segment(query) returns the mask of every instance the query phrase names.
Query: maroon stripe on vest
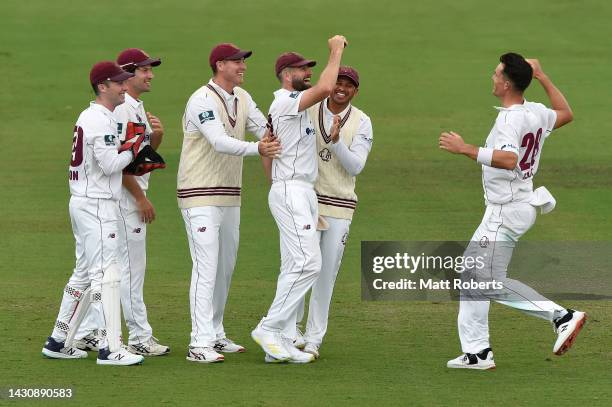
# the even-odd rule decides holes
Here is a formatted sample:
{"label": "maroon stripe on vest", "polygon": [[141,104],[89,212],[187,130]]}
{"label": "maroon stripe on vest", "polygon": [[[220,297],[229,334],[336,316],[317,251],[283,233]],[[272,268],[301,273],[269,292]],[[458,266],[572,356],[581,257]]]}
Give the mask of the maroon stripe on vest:
{"label": "maroon stripe on vest", "polygon": [[239,191],[242,189],[239,187],[222,187],[218,186],[220,187],[202,187],[194,188],[182,189],[178,189],[177,192],[202,191],[216,190],[229,191]]}
{"label": "maroon stripe on vest", "polygon": [[240,196],[240,193],[228,192],[192,192],[190,193],[177,193],[177,197],[180,198],[187,198],[201,196]]}
{"label": "maroon stripe on vest", "polygon": [[356,200],[340,198],[336,197],[328,196],[320,194],[317,194],[317,197],[320,198],[324,198],[330,200],[339,201],[345,203],[355,203],[356,205],[357,201]]}
{"label": "maroon stripe on vest", "polygon": [[331,202],[319,200],[318,203],[324,205],[339,207],[344,208],[353,209],[353,211],[356,207],[356,205],[342,204]]}

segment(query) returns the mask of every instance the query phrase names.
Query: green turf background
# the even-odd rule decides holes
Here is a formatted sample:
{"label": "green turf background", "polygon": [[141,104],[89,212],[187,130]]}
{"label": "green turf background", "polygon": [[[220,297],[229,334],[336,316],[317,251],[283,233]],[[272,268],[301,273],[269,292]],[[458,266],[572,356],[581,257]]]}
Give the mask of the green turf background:
{"label": "green turf background", "polygon": [[[439,131],[453,129],[471,143],[482,144],[495,117],[490,79],[500,54],[512,50],[540,59],[545,70],[564,92],[574,109],[576,121],[553,135],[546,144],[536,184],[545,184],[556,197],[559,205],[524,238],[535,240],[611,240],[612,173],[610,132],[612,4],[605,1],[387,1],[168,1],[77,1],[3,0],[0,4],[0,148],[3,154],[0,163],[0,275],[0,386],[74,387],[74,402],[48,401],[55,405],[428,405],[609,405],[612,360],[611,309],[609,301],[572,304],[588,311],[592,319],[572,351],[560,359],[551,354],[554,335],[547,324],[494,304],[491,314],[491,334],[498,368],[495,372],[447,371],[445,362],[459,353],[455,303],[365,303],[360,301],[359,250],[361,240],[464,240],[469,238],[483,213],[479,168],[472,161],[437,151]],[[357,188],[360,199],[333,302],[329,331],[320,361],[306,366],[267,366],[248,334],[272,301],[279,264],[277,231],[267,208],[267,188],[258,159],[245,159],[240,251],[226,316],[227,333],[250,349],[245,355],[229,355],[225,363],[211,366],[188,363],[184,358],[190,331],[188,296],[191,264],[182,222],[173,194],[181,142],[180,119],[188,96],[209,78],[208,55],[214,43],[230,41],[255,52],[248,62],[245,86],[265,112],[278,85],[272,71],[278,53],[294,49],[323,63],[327,56],[326,38],[335,33],[345,34],[350,42],[343,61],[360,69],[362,86],[355,104],[371,115],[375,144]],[[44,360],[39,351],[54,322],[63,287],[73,267],[74,246],[67,209],[69,196],[66,176],[74,122],[92,97],[88,81],[89,68],[97,60],[112,59],[126,47],[140,47],[164,60],[153,83],[153,92],[144,96],[147,109],[159,116],[167,128],[161,151],[169,167],[154,174],[149,195],[159,216],[148,232],[149,262],[145,296],[154,333],[174,350],[168,357],[147,359],[143,366],[132,368],[97,368],[94,359],[75,361]],[[538,82],[526,94],[530,100],[547,101]]]}

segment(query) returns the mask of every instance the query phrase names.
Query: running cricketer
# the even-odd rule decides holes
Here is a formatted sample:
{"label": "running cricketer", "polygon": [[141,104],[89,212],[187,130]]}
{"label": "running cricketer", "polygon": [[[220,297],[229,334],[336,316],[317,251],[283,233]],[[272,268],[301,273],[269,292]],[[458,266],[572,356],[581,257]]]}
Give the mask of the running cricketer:
{"label": "running cricketer", "polygon": [[[267,130],[267,121],[247,92],[241,88],[247,66],[245,61],[253,52],[240,49],[233,44],[225,43],[214,46],[209,57],[209,62],[214,78],[192,94],[187,103],[183,119],[184,135],[177,180],[177,198],[185,225],[193,264],[190,294],[190,305],[192,328],[187,360],[202,363],[220,362],[224,360],[222,353],[243,353],[246,349],[227,337],[223,324],[223,316],[236,259],[239,236],[242,173],[243,157],[250,155],[273,157],[280,153],[280,146],[277,140],[272,141]],[[247,131],[259,138],[258,142],[243,141]]]}
{"label": "running cricketer", "polygon": [[[319,214],[323,219],[323,226],[319,233],[319,243],[322,260],[321,271],[312,288],[308,310],[308,318],[304,338],[305,344],[304,351],[319,358],[319,349],[327,330],[329,310],[334,286],[348,238],[350,225],[357,203],[357,196],[355,192],[356,177],[363,169],[372,146],[373,138],[371,119],[358,108],[351,104],[352,99],[357,95],[359,87],[359,74],[353,67],[344,66],[339,68],[337,80],[330,97],[308,109],[317,134],[318,168],[318,176],[315,186],[317,197]],[[303,315],[298,314],[298,322]]]}
{"label": "running cricketer", "polygon": [[[454,132],[443,132],[439,139],[439,148],[455,154],[463,154],[482,165],[482,176],[486,209],[482,222],[474,234],[466,251],[466,255],[490,254],[484,272],[503,284],[500,290],[461,290],[458,327],[463,354],[447,363],[448,368],[495,369],[495,364],[489,340],[488,315],[491,299],[552,323],[558,336],[552,352],[560,356],[571,347],[587,318],[585,313],[565,308],[549,300],[519,281],[507,278],[507,268],[516,243],[535,223],[537,212],[547,213],[554,209],[555,200],[544,186],[533,191],[533,179],[537,172],[544,142],[553,130],[563,126],[573,120],[573,113],[566,99],[543,71],[538,60],[526,60],[515,52],[502,55],[493,75],[493,94],[500,100],[501,106],[493,128],[486,140],[485,147],[480,148],[465,143],[460,135]],[[523,95],[533,77],[539,80],[550,100],[552,108],[548,108],[542,104],[526,101]]]}
{"label": "running cricketer", "polygon": [[137,155],[144,136],[133,137],[120,146],[117,131],[117,123],[113,110],[124,102],[127,88],[125,81],[134,75],[123,70],[115,62],[105,61],[94,65],[90,72],[90,82],[97,98],[80,114],[74,129],[71,161],[68,174],[71,196],[69,208],[73,232],[76,242],[76,266],[65,288],[58,316],[52,333],[41,351],[46,357],[60,359],[86,358],[88,353],[72,346],[71,341],[90,304],[94,307],[95,327],[103,334],[96,364],[107,365],[130,365],[142,363],[144,357],[130,353],[120,345],[120,270],[117,260],[118,212],[118,202],[121,196],[121,185],[122,171]]}
{"label": "running cricketer", "polygon": [[311,87],[310,80],[315,61],[309,60],[294,52],[283,53],[276,61],[275,72],[282,88],[273,93],[275,97],[270,109],[274,134],[280,141],[283,148],[280,156],[272,161],[271,168],[272,185],[269,194],[269,207],[279,229],[280,240],[281,266],[275,297],[267,314],[252,332],[252,338],[266,351],[265,362],[277,362],[310,363],[315,357],[294,347],[291,335],[295,330],[298,307],[313,284],[321,268],[321,256],[316,229],[318,216],[317,202],[314,187],[317,177],[317,144],[314,126],[307,109],[328,97],[336,81],[346,40],[343,36],[337,35],[327,41],[330,51],[329,60],[317,84]]}

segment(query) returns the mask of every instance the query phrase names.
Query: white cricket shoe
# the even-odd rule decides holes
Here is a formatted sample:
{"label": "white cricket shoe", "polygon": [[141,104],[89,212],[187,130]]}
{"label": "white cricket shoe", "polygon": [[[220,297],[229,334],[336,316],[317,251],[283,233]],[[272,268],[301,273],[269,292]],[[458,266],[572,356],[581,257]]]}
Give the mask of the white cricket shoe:
{"label": "white cricket shoe", "polygon": [[495,369],[496,367],[493,357],[493,353],[491,348],[487,348],[482,351],[476,354],[466,353],[454,359],[447,362],[447,368],[460,368],[482,370],[486,370]]}
{"label": "white cricket shoe", "polygon": [[251,332],[252,339],[260,346],[261,346],[265,353],[276,359],[284,361],[290,359],[291,356],[288,349],[286,348],[280,333],[277,332],[267,331],[258,326]]}
{"label": "white cricket shoe", "polygon": [[302,364],[309,363],[315,360],[315,356],[309,353],[303,352],[295,347],[293,339],[289,338],[283,337],[284,344],[290,356],[288,360],[289,363],[293,363]]}
{"label": "white cricket shoe", "polygon": [[46,357],[54,359],[72,359],[87,358],[88,353],[75,347],[65,347],[63,342],[56,342],[50,335],[45,343],[42,349],[42,354]]}
{"label": "white cricket shoe", "polygon": [[234,342],[228,338],[223,338],[216,341],[214,345],[214,349],[218,352],[227,353],[242,353],[246,351],[244,347]]}
{"label": "white cricket shoe", "polygon": [[194,362],[203,363],[215,363],[224,361],[224,356],[216,352],[214,348],[210,347],[189,347],[188,353],[186,359],[186,360]]}
{"label": "white cricket shoe", "polygon": [[273,357],[266,353],[265,355],[264,362],[267,363],[286,363],[290,360],[286,359],[277,359]]}
{"label": "white cricket shoe", "polygon": [[151,336],[146,342],[142,343],[133,344],[129,344],[127,348],[131,353],[144,356],[159,356],[168,354],[170,352],[170,348],[168,346],[160,344],[157,338]]}
{"label": "white cricket shoe", "polygon": [[304,337],[304,335],[299,325],[296,325],[296,335],[293,341],[293,346],[294,346],[299,349],[304,349],[304,348],[306,344]]}
{"label": "white cricket shoe", "polygon": [[119,350],[115,352],[110,352],[108,347],[99,350],[97,359],[96,363],[99,365],[115,365],[126,366],[131,365],[142,364],[144,360],[144,356],[132,354],[123,347],[119,348]]}
{"label": "white cricket shoe", "polygon": [[553,348],[553,353],[558,356],[562,355],[570,349],[579,333],[583,327],[587,319],[587,314],[583,312],[567,309],[566,315],[554,321],[555,332],[559,335],[558,336]]}
{"label": "white cricket shoe", "polygon": [[89,351],[98,352],[99,350],[100,339],[98,337],[95,333],[91,333],[81,339],[74,341],[74,347],[84,351]]}
{"label": "white cricket shoe", "polygon": [[302,350],[306,353],[312,354],[315,358],[316,359],[318,359],[320,357],[319,350],[319,346],[313,343],[306,343],[304,349]]}

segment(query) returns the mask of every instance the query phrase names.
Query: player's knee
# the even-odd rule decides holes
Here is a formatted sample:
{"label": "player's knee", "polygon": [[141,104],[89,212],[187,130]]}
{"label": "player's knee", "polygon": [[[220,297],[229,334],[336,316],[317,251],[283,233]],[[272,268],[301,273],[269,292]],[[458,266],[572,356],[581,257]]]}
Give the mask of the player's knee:
{"label": "player's knee", "polygon": [[307,257],[305,263],[304,267],[305,271],[318,274],[320,272],[322,264],[322,261],[320,253],[316,253],[309,256]]}

